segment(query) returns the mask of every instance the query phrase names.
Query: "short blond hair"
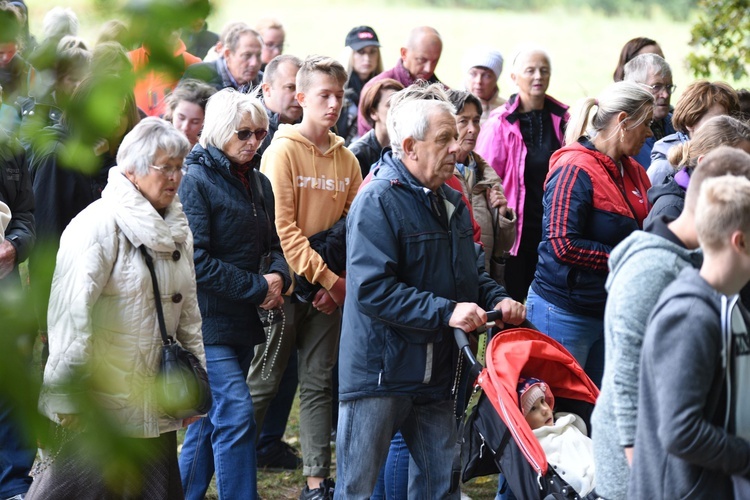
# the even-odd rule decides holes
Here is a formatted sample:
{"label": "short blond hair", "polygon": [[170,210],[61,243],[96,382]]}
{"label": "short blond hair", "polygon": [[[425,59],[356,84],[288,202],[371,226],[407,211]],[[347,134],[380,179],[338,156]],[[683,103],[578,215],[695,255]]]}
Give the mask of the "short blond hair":
{"label": "short blond hair", "polygon": [[278,19],[270,17],[266,18],[263,18],[258,21],[255,28],[262,35],[267,30],[272,29],[276,29],[281,31],[285,33],[284,27]]}
{"label": "short blond hair", "polygon": [[341,63],[330,57],[317,55],[313,55],[307,57],[302,63],[296,77],[296,84],[297,92],[306,93],[309,89],[313,74],[320,73],[333,78],[343,87],[347,80],[348,76],[345,69]]}
{"label": "short blond hair", "polygon": [[721,250],[727,246],[728,240],[735,231],[741,231],[746,235],[750,234],[750,180],[741,176],[726,175],[705,180],[701,188],[696,208],[695,225],[699,243],[704,250],[715,251]]}

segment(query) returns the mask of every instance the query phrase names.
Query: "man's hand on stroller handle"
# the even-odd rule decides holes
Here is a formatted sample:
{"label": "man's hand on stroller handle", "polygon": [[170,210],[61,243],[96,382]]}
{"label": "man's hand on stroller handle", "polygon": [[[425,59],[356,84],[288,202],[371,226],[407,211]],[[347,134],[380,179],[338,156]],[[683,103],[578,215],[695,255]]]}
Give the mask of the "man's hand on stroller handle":
{"label": "man's hand on stroller handle", "polygon": [[458,302],[449,320],[449,326],[460,329],[466,332],[470,332],[485,324],[487,320],[486,312],[475,303]]}
{"label": "man's hand on stroller handle", "polygon": [[[449,321],[449,326],[463,330],[465,332],[471,332],[484,325],[488,322],[487,313],[480,307],[476,304],[472,303],[458,302]],[[523,322],[526,317],[526,306],[509,298],[508,298],[501,301],[495,306],[494,310],[501,313],[496,319],[492,318],[497,326],[502,328],[505,323],[517,325]]]}
{"label": "man's hand on stroller handle", "polygon": [[502,328],[504,323],[515,325],[521,324],[526,318],[526,309],[525,305],[515,301],[510,298],[506,298],[497,304],[494,309],[497,310],[502,311],[501,321],[496,321],[497,326]]}

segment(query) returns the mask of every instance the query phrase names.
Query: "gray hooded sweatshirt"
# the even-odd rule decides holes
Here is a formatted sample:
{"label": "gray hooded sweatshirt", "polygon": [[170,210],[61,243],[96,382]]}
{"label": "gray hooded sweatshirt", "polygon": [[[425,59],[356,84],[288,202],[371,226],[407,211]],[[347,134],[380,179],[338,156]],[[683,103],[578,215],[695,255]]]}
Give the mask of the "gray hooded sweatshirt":
{"label": "gray hooded sweatshirt", "polygon": [[643,343],[640,369],[638,413],[634,460],[628,490],[629,498],[664,499],[668,498],[721,499],[733,497],[732,475],[745,479],[750,478],[750,441],[733,434],[732,428],[747,425],[734,419],[747,403],[748,381],[736,379],[736,375],[744,372],[750,356],[747,349],[747,315],[738,307],[738,296],[727,297],[714,290],[699,274],[698,270],[689,268],[683,270],[675,281],[661,295],[650,318]]}
{"label": "gray hooded sweatshirt", "polygon": [[609,262],[610,271],[606,285],[608,296],[605,311],[605,366],[600,395],[592,417],[592,434],[596,472],[596,489],[599,494],[611,500],[626,499],[629,470],[623,448],[634,444],[638,399],[638,376],[640,355],[648,317],[661,292],[674,280],[683,268],[700,265],[702,258],[700,250],[687,250],[667,227],[664,219],[657,219],[649,232],[635,231],[612,251]]}

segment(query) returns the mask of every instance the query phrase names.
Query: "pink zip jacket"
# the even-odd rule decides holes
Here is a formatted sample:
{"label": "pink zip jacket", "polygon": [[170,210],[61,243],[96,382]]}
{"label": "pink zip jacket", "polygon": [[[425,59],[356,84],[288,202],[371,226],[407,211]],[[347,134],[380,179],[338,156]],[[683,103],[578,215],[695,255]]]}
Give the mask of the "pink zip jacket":
{"label": "pink zip jacket", "polygon": [[[523,207],[526,191],[524,181],[525,162],[527,150],[521,133],[519,121],[512,123],[507,120],[508,116],[516,111],[520,101],[515,95],[503,106],[496,109],[482,127],[476,143],[475,152],[487,161],[497,173],[501,179],[505,195],[508,201],[508,207],[515,209],[518,217],[516,241],[510,251],[511,255],[517,256],[521,239],[524,221],[524,211]],[[561,145],[564,145],[564,125],[569,121],[568,106],[547,95],[546,100],[552,104],[551,117],[554,131]]]}

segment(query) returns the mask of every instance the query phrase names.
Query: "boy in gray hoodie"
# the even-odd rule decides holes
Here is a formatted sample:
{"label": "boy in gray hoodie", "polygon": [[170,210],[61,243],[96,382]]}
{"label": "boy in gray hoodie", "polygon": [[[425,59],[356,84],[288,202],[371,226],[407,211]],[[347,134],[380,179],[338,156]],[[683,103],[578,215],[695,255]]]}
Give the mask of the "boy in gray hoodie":
{"label": "boy in gray hoodie", "polygon": [[723,147],[706,156],[696,169],[686,195],[685,208],[677,219],[658,218],[647,230],[634,232],[613,250],[609,262],[610,273],[606,284],[608,296],[605,312],[605,366],[600,396],[592,416],[592,435],[596,468],[597,493],[610,500],[627,499],[627,486],[635,438],[638,403],[638,375],[640,355],[648,317],[661,292],[675,279],[682,269],[689,267],[699,267],[702,261],[694,226],[695,206],[702,183],[706,179],[728,174],[750,178],[750,156],[736,149]]}
{"label": "boy in gray hoodie", "polygon": [[750,279],[750,182],[747,178],[728,175],[704,181],[696,206],[695,227],[705,259],[700,269],[686,268],[662,293],[649,320],[641,354],[638,414],[634,457],[628,492],[630,498],[733,498],[732,476],[745,485],[750,474],[750,394],[747,389],[747,376],[750,372],[750,353],[747,323],[750,318],[738,301],[738,292]]}

